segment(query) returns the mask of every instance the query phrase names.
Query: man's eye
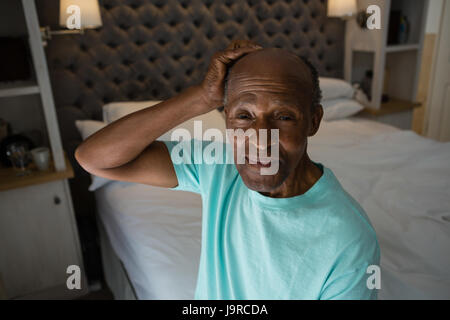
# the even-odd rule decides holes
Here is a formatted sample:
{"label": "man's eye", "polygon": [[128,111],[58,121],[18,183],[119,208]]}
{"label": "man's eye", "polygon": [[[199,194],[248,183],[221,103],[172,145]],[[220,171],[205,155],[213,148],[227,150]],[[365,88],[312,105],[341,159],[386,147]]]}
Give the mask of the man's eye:
{"label": "man's eye", "polygon": [[290,116],[284,115],[282,115],[278,117],[278,119],[284,121],[288,121],[294,119]]}
{"label": "man's eye", "polygon": [[239,119],[244,120],[250,119],[250,117],[246,114],[240,114],[236,117]]}

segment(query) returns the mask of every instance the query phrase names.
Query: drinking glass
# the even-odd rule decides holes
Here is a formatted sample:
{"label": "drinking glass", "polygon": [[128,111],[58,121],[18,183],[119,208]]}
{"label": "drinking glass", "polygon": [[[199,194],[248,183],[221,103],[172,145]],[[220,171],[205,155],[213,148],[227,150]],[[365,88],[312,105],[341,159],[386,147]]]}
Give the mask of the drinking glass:
{"label": "drinking glass", "polygon": [[16,176],[21,176],[29,174],[31,172],[26,168],[30,162],[30,158],[29,153],[27,149],[23,144],[13,143],[7,146],[6,151],[7,155],[11,162],[14,168],[18,171]]}

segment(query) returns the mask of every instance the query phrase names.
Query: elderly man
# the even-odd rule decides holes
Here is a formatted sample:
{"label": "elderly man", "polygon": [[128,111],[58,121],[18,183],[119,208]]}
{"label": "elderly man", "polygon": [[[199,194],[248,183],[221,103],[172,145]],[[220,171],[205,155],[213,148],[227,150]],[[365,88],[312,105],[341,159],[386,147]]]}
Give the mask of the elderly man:
{"label": "elderly man", "polygon": [[[224,51],[214,54],[203,82],[162,103],[131,114],[109,125],[88,138],[76,151],[76,159],[90,173],[107,178],[195,192],[202,194],[203,206],[202,248],[195,299],[376,299],[376,291],[368,288],[368,266],[379,264],[379,249],[375,232],[362,208],[342,187],[329,169],[309,158],[307,152],[308,137],[317,133],[323,112],[321,106],[317,72],[310,64],[288,51],[280,49],[264,49],[248,41],[235,41]],[[250,135],[244,137],[245,161],[232,164],[199,164],[194,161],[174,162],[172,151],[177,142],[154,141],[162,134],[189,119],[224,105],[227,129],[255,130],[259,136],[260,129],[278,130],[278,138],[264,144],[256,140],[257,155],[249,154]],[[278,169],[274,174],[260,174],[276,142]],[[235,152],[239,147],[237,138],[231,142]],[[268,154],[262,158],[262,148]]]}

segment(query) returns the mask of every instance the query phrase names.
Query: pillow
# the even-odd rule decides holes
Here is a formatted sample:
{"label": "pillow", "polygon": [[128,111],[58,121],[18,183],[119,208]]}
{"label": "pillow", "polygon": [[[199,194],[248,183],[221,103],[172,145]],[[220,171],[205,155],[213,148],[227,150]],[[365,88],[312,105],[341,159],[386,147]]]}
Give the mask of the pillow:
{"label": "pillow", "polygon": [[322,106],[324,110],[323,120],[328,121],[346,118],[359,112],[364,108],[360,103],[352,99],[344,98],[339,98],[337,99],[322,101]]}
{"label": "pillow", "polygon": [[88,139],[86,138],[106,126],[107,124],[106,122],[91,120],[76,120],[75,123],[76,126],[81,135],[83,140]]}
{"label": "pillow", "polygon": [[134,102],[130,101],[122,102],[117,102],[109,103],[103,106],[103,121],[108,124],[113,122],[118,119],[130,113],[138,111],[147,107],[155,105],[162,101],[148,100],[149,101],[142,101]]}
{"label": "pillow", "polygon": [[[207,129],[218,128],[222,133],[223,138],[225,138],[226,130],[225,121],[223,115],[216,108],[210,112],[201,115],[191,119],[181,124],[159,137],[157,140],[163,141],[167,141],[171,140],[171,135],[174,130],[180,128],[187,129],[190,133],[192,138],[194,138],[194,121],[202,121],[202,128],[201,133],[203,134]],[[146,108],[154,105],[162,101],[143,101],[139,102],[119,102],[107,104],[103,108],[104,121],[109,124],[129,114]]]}
{"label": "pillow", "polygon": [[208,141],[212,139],[207,138],[203,138],[205,131],[209,129],[217,129],[223,134],[218,137],[216,141],[224,141],[226,134],[226,125],[225,120],[221,112],[215,109],[207,113],[193,118],[177,126],[160,137],[158,140],[168,141],[171,140],[171,135],[174,130],[181,128],[187,129],[190,132],[191,138],[194,138],[194,121],[201,121],[201,129],[199,132],[202,136],[202,137],[195,137],[196,139]]}
{"label": "pillow", "polygon": [[[101,121],[87,120],[76,120],[75,124],[81,135],[83,140],[84,140],[91,135],[102,128],[107,125],[106,123]],[[90,191],[94,191],[106,184],[113,181],[108,179],[101,177],[96,176],[91,174],[91,183],[88,189]]]}
{"label": "pillow", "polygon": [[335,78],[319,77],[319,82],[320,88],[322,92],[322,101],[330,100],[340,98],[353,98],[354,93],[354,89],[350,83],[344,80]]}

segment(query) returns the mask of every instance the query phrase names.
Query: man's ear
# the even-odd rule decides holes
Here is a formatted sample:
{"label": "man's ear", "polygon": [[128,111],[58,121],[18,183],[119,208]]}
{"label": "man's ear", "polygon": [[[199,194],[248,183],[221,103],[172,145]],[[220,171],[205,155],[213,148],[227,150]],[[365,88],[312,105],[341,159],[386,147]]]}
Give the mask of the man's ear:
{"label": "man's ear", "polygon": [[311,122],[310,131],[308,135],[308,136],[312,136],[316,134],[319,128],[323,115],[323,110],[322,105],[319,104],[315,106],[313,112],[311,116]]}

